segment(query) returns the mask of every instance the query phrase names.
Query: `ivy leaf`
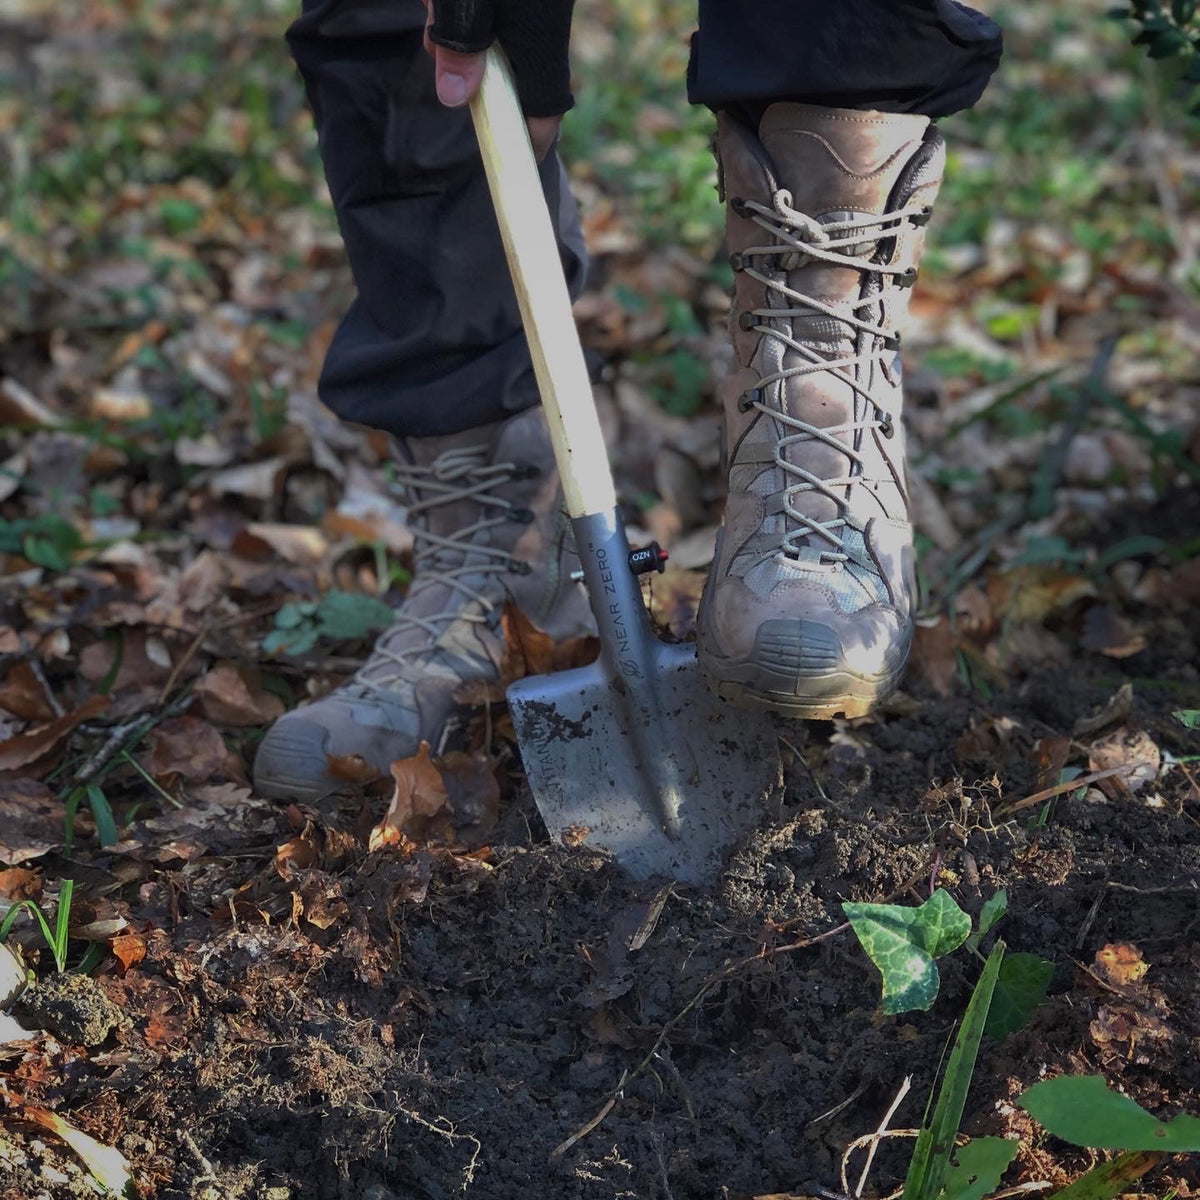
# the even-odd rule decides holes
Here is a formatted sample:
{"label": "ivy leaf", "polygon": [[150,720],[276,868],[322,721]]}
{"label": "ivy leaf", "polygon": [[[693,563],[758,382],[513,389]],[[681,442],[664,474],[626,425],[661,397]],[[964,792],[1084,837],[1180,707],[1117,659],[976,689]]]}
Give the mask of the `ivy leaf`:
{"label": "ivy leaf", "polygon": [[974,1138],[965,1145],[957,1148],[946,1171],[942,1200],[980,1200],[994,1190],[1016,1154],[1019,1144],[1018,1140],[995,1137]]}
{"label": "ivy leaf", "polygon": [[1016,953],[1008,956],[1002,964],[984,1031],[993,1038],[1002,1039],[1023,1027],[1027,1023],[1035,1009],[1044,1002],[1049,984],[1054,974],[1054,964],[1036,955],[1027,953]]}
{"label": "ivy leaf", "polygon": [[1127,1097],[1109,1088],[1101,1076],[1062,1076],[1035,1084],[1019,1098],[1018,1103],[1050,1132],[1065,1141],[1087,1148],[1175,1153],[1200,1151],[1200,1118],[1184,1114],[1163,1123]]}
{"label": "ivy leaf", "polygon": [[360,640],[389,626],[396,619],[392,608],[379,598],[363,594],[340,591],[331,591],[322,598],[317,613],[320,635],[340,640]]}
{"label": "ivy leaf", "polygon": [[891,905],[845,902],[843,909],[864,949],[883,977],[882,1008],[889,1016],[915,1010],[929,1010],[936,997],[941,977],[933,960],[960,947],[971,932],[971,920],[944,889],[939,889],[917,909]]}
{"label": "ivy leaf", "polygon": [[1006,891],[1002,890],[997,892],[984,904],[979,917],[979,924],[977,930],[968,937],[965,944],[970,950],[976,950],[988,932],[1005,914],[1007,910],[1007,896]]}
{"label": "ivy leaf", "polygon": [[1194,709],[1189,710],[1177,710],[1173,714],[1186,729],[1193,730],[1200,728],[1200,710]]}

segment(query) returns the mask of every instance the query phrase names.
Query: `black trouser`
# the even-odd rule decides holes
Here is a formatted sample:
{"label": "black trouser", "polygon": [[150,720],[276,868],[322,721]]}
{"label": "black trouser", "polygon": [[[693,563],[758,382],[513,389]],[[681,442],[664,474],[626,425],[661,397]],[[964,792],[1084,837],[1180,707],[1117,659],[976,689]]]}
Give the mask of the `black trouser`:
{"label": "black trouser", "polygon": [[[323,162],[358,292],[330,347],[320,382],[321,397],[339,416],[403,436],[426,436],[462,431],[534,404],[538,395],[468,112],[440,107],[434,94],[432,63],[421,47],[425,13],[421,0],[304,0],[302,15],[287,34],[315,114]],[[788,99],[834,106],[947,115],[975,103],[1000,59],[1001,37],[993,22],[948,0],[701,0],[688,84],[692,102],[754,113],[773,100]],[[581,288],[586,262],[576,211],[560,163],[552,153],[542,167],[543,185],[558,227],[564,265],[573,290]]]}

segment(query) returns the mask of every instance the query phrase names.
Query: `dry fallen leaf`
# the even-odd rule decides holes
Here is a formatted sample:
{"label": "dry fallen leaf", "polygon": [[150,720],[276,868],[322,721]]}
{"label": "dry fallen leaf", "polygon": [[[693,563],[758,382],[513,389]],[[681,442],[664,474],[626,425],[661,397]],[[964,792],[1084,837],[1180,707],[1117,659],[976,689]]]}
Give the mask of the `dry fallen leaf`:
{"label": "dry fallen leaf", "polygon": [[1132,684],[1125,681],[1101,709],[1089,716],[1080,718],[1075,723],[1072,731],[1073,737],[1085,737],[1125,719],[1132,710],[1134,695]]}
{"label": "dry fallen leaf", "polygon": [[937,695],[948,696],[953,692],[958,678],[958,661],[956,651],[956,638],[948,618],[942,616],[933,625],[917,622],[909,670],[924,681]]}
{"label": "dry fallen leaf", "polygon": [[1040,623],[1053,613],[1064,609],[1084,598],[1095,594],[1095,585],[1085,577],[1068,574],[1056,568],[1047,567],[1022,567],[993,577],[988,581],[987,596],[991,610],[1001,621],[1013,624],[1025,622]]}
{"label": "dry fallen leaf", "polygon": [[257,670],[229,662],[219,662],[196,683],[195,692],[204,716],[216,724],[237,727],[248,727],[268,724],[284,714],[285,706],[278,696],[262,688]]}
{"label": "dry fallen leaf", "polygon": [[117,935],[110,940],[110,948],[122,966],[126,970],[140,962],[145,958],[147,947],[145,938],[141,934],[126,932]]}
{"label": "dry fallen leaf", "polygon": [[239,552],[255,556],[252,540],[262,543],[273,553],[286,561],[305,566],[317,565],[322,559],[328,548],[328,543],[319,529],[309,526],[263,523],[251,523],[238,538],[235,545]]}
{"label": "dry fallen leaf", "polygon": [[383,777],[381,771],[361,755],[352,754],[342,756],[326,755],[326,769],[331,778],[344,782],[361,785],[371,783]]}
{"label": "dry fallen leaf", "polygon": [[108,1192],[118,1196],[127,1194],[127,1189],[132,1189],[133,1181],[128,1162],[116,1148],[104,1144],[72,1125],[57,1113],[47,1109],[25,1104],[20,1109],[22,1117],[38,1125],[59,1137],[72,1149],[91,1174]]}
{"label": "dry fallen leaf", "polygon": [[0,862],[15,866],[41,856],[61,845],[64,833],[65,809],[46,786],[37,780],[22,778],[13,780],[0,781]]}
{"label": "dry fallen leaf", "polygon": [[12,901],[40,899],[42,891],[42,878],[38,872],[20,867],[13,867],[6,869],[0,869],[0,898]]}
{"label": "dry fallen leaf", "polygon": [[196,718],[184,716],[166,720],[150,732],[148,739],[150,751],[146,769],[159,781],[177,778],[192,782],[205,782],[225,772],[229,752],[218,730],[206,721]]}
{"label": "dry fallen leaf", "polygon": [[423,741],[416,755],[393,763],[390,768],[396,787],[389,808],[381,822],[370,832],[369,849],[375,851],[384,846],[401,843],[404,839],[421,840],[430,820],[446,808],[449,796],[441,774],[430,758],[428,743]]}
{"label": "dry fallen leaf", "polygon": [[1069,737],[1050,736],[1041,738],[1033,745],[1032,762],[1036,772],[1035,790],[1039,791],[1053,786],[1059,782],[1061,772],[1068,760],[1072,743]]}
{"label": "dry fallen leaf", "polygon": [[1120,942],[1106,945],[1096,952],[1095,961],[1097,972],[1110,983],[1118,987],[1124,987],[1136,983],[1142,979],[1150,968],[1143,958],[1140,951],[1133,943]]}
{"label": "dry fallen leaf", "polygon": [[49,721],[54,719],[55,713],[31,665],[27,662],[18,662],[9,671],[0,684],[0,708],[24,721]]}
{"label": "dry fallen leaf", "polygon": [[93,695],[75,710],[48,724],[26,732],[0,744],[0,771],[12,771],[27,767],[44,758],[80,724],[103,711],[108,706],[108,698],[102,695]]}
{"label": "dry fallen leaf", "polygon": [[555,643],[551,636],[535,626],[522,610],[512,603],[505,607],[502,617],[502,624],[505,646],[501,670],[501,683],[505,685],[528,676],[550,673],[554,669],[555,657]]}
{"label": "dry fallen leaf", "polygon": [[1098,782],[1098,786],[1112,800],[1127,798],[1155,780],[1161,765],[1161,752],[1149,734],[1142,730],[1133,730],[1123,727],[1092,743],[1089,749],[1089,768],[1093,773],[1123,766],[1132,766],[1132,771]]}
{"label": "dry fallen leaf", "polygon": [[1081,644],[1085,649],[1103,654],[1111,658],[1122,659],[1137,654],[1146,648],[1147,638],[1127,619],[1119,615],[1107,605],[1093,605],[1085,616]]}

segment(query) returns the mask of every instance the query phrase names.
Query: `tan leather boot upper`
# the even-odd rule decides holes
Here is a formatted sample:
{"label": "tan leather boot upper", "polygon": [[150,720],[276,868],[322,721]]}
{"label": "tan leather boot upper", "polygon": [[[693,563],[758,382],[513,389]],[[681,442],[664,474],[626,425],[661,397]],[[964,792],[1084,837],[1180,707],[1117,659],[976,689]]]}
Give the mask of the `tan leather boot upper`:
{"label": "tan leather boot upper", "polygon": [[769,107],[756,134],[725,114],[719,118],[718,153],[729,208],[727,227],[736,285],[732,332],[737,363],[721,390],[726,413],[729,499],[700,618],[699,649],[702,662],[723,693],[744,702],[804,717],[861,713],[894,687],[908,653],[915,585],[905,485],[898,328],[904,315],[944,162],[943,142],[927,118],[780,103]]}

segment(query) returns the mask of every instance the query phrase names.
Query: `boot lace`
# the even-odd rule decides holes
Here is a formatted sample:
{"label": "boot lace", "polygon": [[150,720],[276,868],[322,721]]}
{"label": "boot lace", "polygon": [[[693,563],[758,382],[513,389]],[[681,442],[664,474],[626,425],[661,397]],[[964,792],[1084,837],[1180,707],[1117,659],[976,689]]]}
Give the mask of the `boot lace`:
{"label": "boot lace", "polygon": [[[878,261],[878,244],[895,235],[906,221],[924,225],[932,212],[929,206],[912,204],[891,212],[823,223],[793,208],[791,191],[776,190],[771,207],[753,200],[733,200],[734,208],[773,236],[774,244],[746,248],[735,256],[735,267],[765,286],[770,307],[742,313],[743,328],[774,338],[805,361],[767,375],[738,403],[743,413],[755,408],[793,431],[777,442],[775,464],[794,480],[783,492],[784,513],[788,518],[778,546],[764,557],[780,552],[797,559],[801,542],[813,536],[824,540],[817,565],[838,566],[852,556],[842,536],[846,527],[858,527],[849,509],[851,488],[866,482],[863,456],[853,448],[859,432],[875,429],[891,438],[900,415],[865,386],[881,368],[884,354],[899,349],[900,334],[880,322],[886,312],[880,301],[886,285],[909,287],[916,279],[916,268]],[[837,426],[818,427],[765,402],[765,390],[774,383],[827,371],[855,391],[857,419]],[[861,271],[871,280],[857,300],[830,304],[791,288],[778,276],[757,268],[751,259],[789,271],[810,260]],[[854,354],[830,358],[770,322],[776,319],[808,316],[821,312],[856,333]],[[825,443],[844,455],[849,466],[844,476],[822,479],[786,457],[785,450],[810,440]],[[814,491],[832,500],[839,515],[824,523],[796,509],[795,496]],[[850,434],[850,442],[842,441],[837,434]],[[836,489],[848,489],[843,497]]]}
{"label": "boot lace", "polygon": [[[511,462],[489,463],[487,446],[447,450],[428,465],[397,463],[394,467],[395,486],[409,499],[408,512],[413,528],[414,546],[412,559],[414,580],[392,626],[377,641],[370,661],[353,678],[366,692],[382,693],[398,682],[408,680],[422,658],[434,652],[446,626],[455,621],[492,625],[498,614],[498,600],[475,586],[480,580],[508,573],[527,574],[531,567],[502,548],[477,541],[483,532],[514,521],[527,521],[531,514],[495,492],[500,485],[528,476],[532,468]],[[474,499],[480,510],[479,518],[448,535],[433,533],[426,518],[432,510]],[[423,616],[411,611],[411,603],[425,591],[438,586],[449,588],[451,597],[443,611]],[[414,628],[425,632],[426,638],[404,645]]]}

